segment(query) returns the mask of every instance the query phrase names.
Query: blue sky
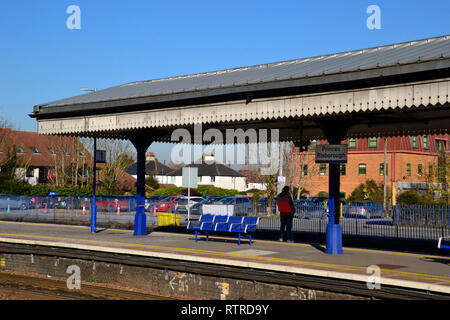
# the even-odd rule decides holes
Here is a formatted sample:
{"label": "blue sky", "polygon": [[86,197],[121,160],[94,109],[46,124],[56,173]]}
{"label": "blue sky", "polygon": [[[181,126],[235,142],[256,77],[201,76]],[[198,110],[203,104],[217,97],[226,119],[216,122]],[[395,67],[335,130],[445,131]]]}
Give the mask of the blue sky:
{"label": "blue sky", "polygon": [[[204,1],[72,0],[1,0],[0,8],[0,115],[16,125],[19,130],[36,131],[36,121],[28,117],[34,105],[80,94],[78,88],[85,87],[102,89],[128,82],[280,61],[450,34],[450,0],[412,1],[348,0],[282,1],[247,0]],[[381,13],[381,30],[369,30],[365,24],[369,16],[365,11],[370,4],[379,6]],[[81,30],[69,30],[65,22],[71,15],[65,12],[70,5],[77,5],[81,11]],[[156,144],[150,148],[162,157],[167,157],[168,149]]]}

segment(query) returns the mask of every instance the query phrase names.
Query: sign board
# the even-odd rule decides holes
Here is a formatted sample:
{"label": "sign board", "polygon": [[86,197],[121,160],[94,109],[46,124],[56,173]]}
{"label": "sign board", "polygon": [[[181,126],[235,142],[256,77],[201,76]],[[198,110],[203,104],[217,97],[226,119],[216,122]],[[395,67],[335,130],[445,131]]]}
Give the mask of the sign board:
{"label": "sign board", "polygon": [[187,188],[197,188],[198,172],[198,168],[194,167],[184,167],[182,170],[182,187]]}
{"label": "sign board", "polygon": [[347,163],[347,145],[337,144],[339,145],[316,145],[316,157],[315,162],[318,163]]}
{"label": "sign board", "polygon": [[95,157],[96,155],[96,163],[106,163],[106,151],[104,150],[96,150]]}
{"label": "sign board", "polygon": [[278,176],[277,183],[277,184],[281,185],[285,185],[286,183],[286,177],[284,176]]}

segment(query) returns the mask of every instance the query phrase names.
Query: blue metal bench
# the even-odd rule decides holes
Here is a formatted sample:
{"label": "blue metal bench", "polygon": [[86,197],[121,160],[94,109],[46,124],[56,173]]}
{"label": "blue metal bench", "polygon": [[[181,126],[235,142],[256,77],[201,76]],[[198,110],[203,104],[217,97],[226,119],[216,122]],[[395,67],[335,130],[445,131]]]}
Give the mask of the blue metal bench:
{"label": "blue metal bench", "polygon": [[210,232],[221,232],[238,233],[238,244],[239,246],[242,235],[249,238],[249,244],[252,245],[252,237],[251,232],[256,231],[257,225],[259,221],[259,217],[247,217],[225,216],[216,216],[203,218],[203,215],[199,222],[199,226],[195,227],[188,225],[188,230],[195,230],[195,241],[197,242],[198,238],[198,234],[202,234],[206,235],[206,239],[208,242],[208,236]]}
{"label": "blue metal bench", "polygon": [[440,237],[438,243],[438,248],[441,249],[450,249],[450,245],[448,244],[443,244],[442,243],[443,241],[441,240],[445,240],[446,242],[447,243],[450,241],[450,237]]}

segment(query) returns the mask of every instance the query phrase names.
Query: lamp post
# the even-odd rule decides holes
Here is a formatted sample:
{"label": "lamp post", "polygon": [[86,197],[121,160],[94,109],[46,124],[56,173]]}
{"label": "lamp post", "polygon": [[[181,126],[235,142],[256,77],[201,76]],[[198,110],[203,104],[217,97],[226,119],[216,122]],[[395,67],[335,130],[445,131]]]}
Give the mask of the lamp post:
{"label": "lamp post", "polygon": [[[91,233],[96,233],[96,221],[97,215],[96,196],[96,166],[97,158],[96,160],[97,148],[97,140],[95,136],[94,138],[94,150],[93,177],[93,195],[91,207]],[[85,88],[81,88],[78,90],[82,91],[97,92],[97,88],[91,89]]]}

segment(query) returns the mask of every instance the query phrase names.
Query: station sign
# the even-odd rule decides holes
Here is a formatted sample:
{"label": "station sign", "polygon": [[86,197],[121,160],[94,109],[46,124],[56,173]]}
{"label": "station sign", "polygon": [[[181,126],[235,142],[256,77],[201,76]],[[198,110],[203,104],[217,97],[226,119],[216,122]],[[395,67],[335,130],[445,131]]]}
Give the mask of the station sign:
{"label": "station sign", "polygon": [[286,177],[284,176],[278,176],[277,179],[277,184],[280,185],[285,185],[286,183]]}
{"label": "station sign", "polygon": [[316,156],[315,163],[332,163],[336,164],[341,163],[347,163],[347,145],[339,144],[334,145],[316,145]]}
{"label": "station sign", "polygon": [[106,151],[104,150],[97,150],[95,151],[96,163],[106,163]]}
{"label": "station sign", "polygon": [[186,167],[182,168],[182,187],[187,188],[197,188],[198,174],[198,168],[196,167]]}

